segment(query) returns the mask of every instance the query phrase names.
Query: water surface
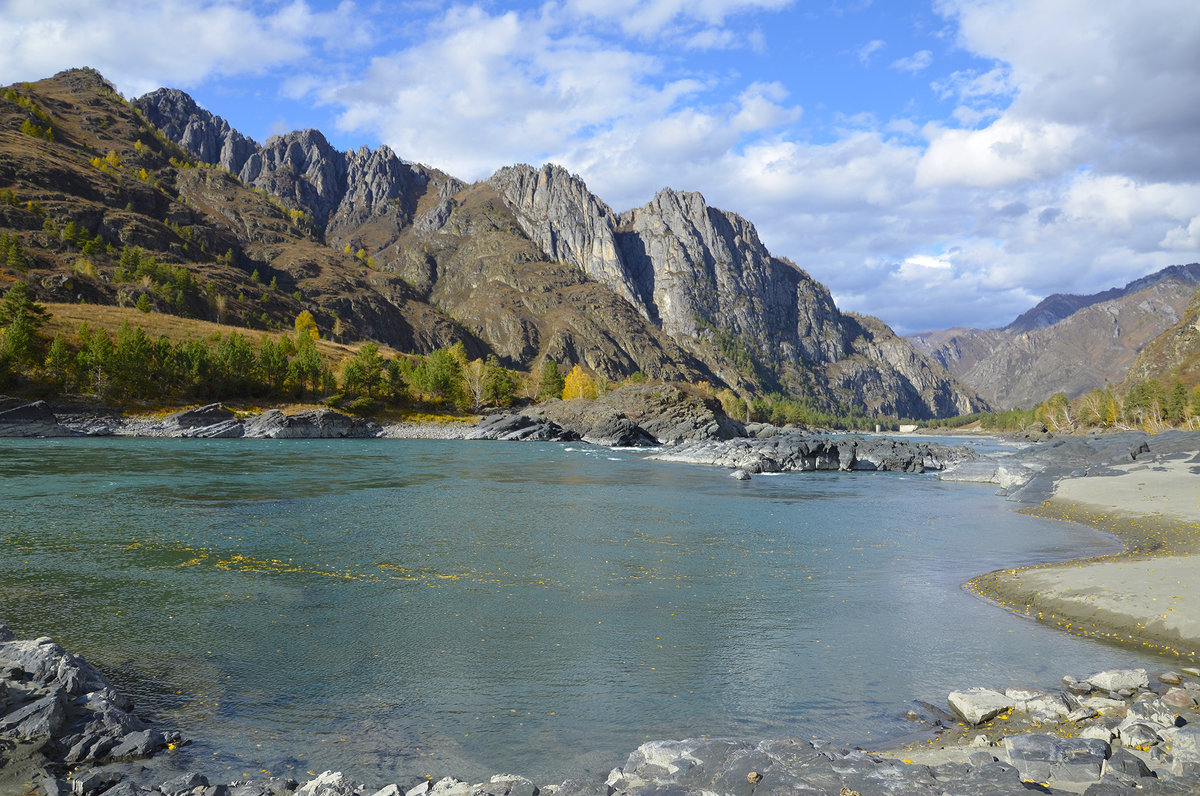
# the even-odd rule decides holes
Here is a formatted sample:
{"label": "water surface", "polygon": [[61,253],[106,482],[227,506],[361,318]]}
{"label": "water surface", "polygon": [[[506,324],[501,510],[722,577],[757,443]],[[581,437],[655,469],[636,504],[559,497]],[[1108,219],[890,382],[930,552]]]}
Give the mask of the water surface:
{"label": "water surface", "polygon": [[105,667],[155,718],[193,738],[190,763],[223,780],[261,771],[294,776],[336,767],[371,783],[452,774],[472,781],[498,771],[525,773],[540,784],[586,773],[602,776],[644,740],[708,735],[818,737],[865,744],[909,730],[901,716],[913,698],[943,704],[947,691],[968,685],[1055,685],[1062,675],[1120,665],[1163,666],[1161,659],[1052,631],[965,594],[961,581],[989,569],[1112,551],[1117,543],[1080,526],[1018,515],[988,487],[938,482],[934,476],[878,473],[768,475],[737,483],[719,469],[650,461],[635,453],[557,444],[372,440],[335,441],[70,439],[0,441],[0,617],[22,636],[48,634]]}

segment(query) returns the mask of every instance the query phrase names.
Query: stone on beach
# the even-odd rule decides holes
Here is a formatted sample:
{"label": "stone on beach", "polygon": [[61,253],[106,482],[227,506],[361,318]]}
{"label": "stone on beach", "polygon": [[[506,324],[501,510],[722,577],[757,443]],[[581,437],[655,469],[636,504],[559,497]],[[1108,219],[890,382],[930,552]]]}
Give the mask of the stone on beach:
{"label": "stone on beach", "polygon": [[1097,739],[1082,738],[1062,739],[1043,734],[1009,736],[1004,739],[1004,746],[1010,763],[1018,769],[1022,778],[1036,782],[1054,782],[1058,784],[1088,784],[1100,781],[1104,763],[1110,752],[1109,744]]}
{"label": "stone on beach", "polygon": [[976,726],[990,720],[1007,711],[1013,709],[1014,701],[1002,693],[983,687],[974,687],[968,689],[951,692],[948,697],[948,702],[953,711],[969,723]]}
{"label": "stone on beach", "polygon": [[1105,691],[1133,690],[1146,688],[1150,685],[1146,669],[1115,669],[1096,673],[1084,679],[1095,688]]}

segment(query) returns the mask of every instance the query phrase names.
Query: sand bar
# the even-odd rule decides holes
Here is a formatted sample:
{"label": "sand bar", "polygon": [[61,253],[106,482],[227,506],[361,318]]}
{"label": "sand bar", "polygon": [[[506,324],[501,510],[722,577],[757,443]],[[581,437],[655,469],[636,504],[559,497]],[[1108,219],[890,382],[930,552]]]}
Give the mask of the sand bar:
{"label": "sand bar", "polygon": [[1087,523],[1117,536],[1128,547],[1123,554],[1062,564],[996,572],[973,580],[967,587],[1013,609],[1076,633],[1149,647],[1200,661],[1200,464],[1192,457],[1120,465],[1100,475],[1060,480],[1050,501],[1030,511],[1041,516]]}

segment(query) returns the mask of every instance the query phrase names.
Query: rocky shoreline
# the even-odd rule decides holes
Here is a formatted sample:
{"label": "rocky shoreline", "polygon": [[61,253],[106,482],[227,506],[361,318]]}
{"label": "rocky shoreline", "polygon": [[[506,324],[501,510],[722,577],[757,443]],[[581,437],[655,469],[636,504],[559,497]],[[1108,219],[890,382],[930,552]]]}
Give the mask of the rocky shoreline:
{"label": "rocky shoreline", "polygon": [[707,738],[645,742],[603,779],[584,777],[541,786],[520,775],[498,774],[479,784],[448,777],[365,786],[338,772],[326,771],[305,782],[267,777],[220,784],[190,767],[186,739],[148,724],[131,711],[133,707],[94,666],[46,638],[18,640],[0,624],[0,789],[3,793],[89,796],[645,796],[776,793],[799,794],[1009,794],[1032,788],[1044,793],[1083,793],[1099,796],[1137,789],[1152,793],[1185,794],[1200,791],[1200,668],[1160,672],[1152,679],[1144,669],[1100,671],[1082,678],[1065,676],[1063,690],[969,688],[948,694],[946,709],[922,705],[929,727],[941,735],[939,748],[921,741],[895,753],[877,753],[820,742],[789,738],[754,741]]}
{"label": "rocky shoreline", "polygon": [[[0,625],[0,792],[124,796],[351,796],[594,796],[785,793],[1005,794],[1030,790],[1049,793],[1200,793],[1200,668],[1182,667],[1176,672],[1115,671],[1063,677],[1063,690],[966,688],[948,695],[946,708],[919,704],[910,717],[923,721],[925,738],[893,752],[872,752],[799,739],[752,741],[707,738],[644,743],[604,780],[581,778],[541,786],[524,777],[504,774],[474,785],[448,777],[368,788],[332,771],[303,783],[275,778],[218,784],[187,768],[186,740],[144,722],[94,667],[45,638],[18,642]],[[377,424],[321,408],[288,415],[276,409],[247,418],[217,404],[154,419],[56,410],[46,405],[0,400],[0,436],[116,435],[201,438],[409,438],[584,441],[604,445],[658,448],[654,458],[728,468],[733,476],[813,470],[939,472],[942,479],[993,484],[1012,500],[1030,506],[1046,506],[1063,480],[1120,474],[1135,466],[1164,470],[1163,461],[1199,461],[1200,432],[1139,433],[1043,439],[1011,451],[981,455],[967,448],[865,435],[817,435],[731,421],[703,401],[672,395],[655,407],[656,395],[644,393],[607,403],[561,402],[488,417],[476,424]],[[1135,551],[1163,554],[1163,548],[1122,537]]]}

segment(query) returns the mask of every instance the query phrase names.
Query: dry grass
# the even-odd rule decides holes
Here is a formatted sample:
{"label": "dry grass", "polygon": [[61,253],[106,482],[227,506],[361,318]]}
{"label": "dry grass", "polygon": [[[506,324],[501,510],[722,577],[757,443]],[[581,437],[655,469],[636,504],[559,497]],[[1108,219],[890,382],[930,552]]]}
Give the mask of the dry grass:
{"label": "dry grass", "polygon": [[[145,313],[134,308],[92,304],[58,303],[45,303],[50,316],[42,331],[49,337],[61,332],[70,342],[81,323],[86,322],[94,329],[103,329],[114,335],[124,321],[141,328],[152,337],[165,336],[174,343],[188,338],[211,340],[225,336],[235,331],[256,341],[265,335],[278,341],[292,332],[274,332],[249,329],[155,312]],[[324,359],[334,364],[355,353],[363,343],[345,344],[323,339],[317,342],[317,349]],[[386,346],[380,346],[380,353],[386,357],[393,357],[402,353]]]}

